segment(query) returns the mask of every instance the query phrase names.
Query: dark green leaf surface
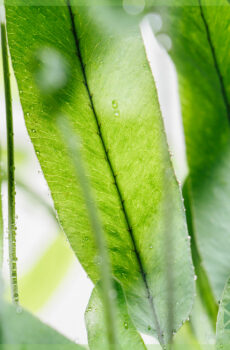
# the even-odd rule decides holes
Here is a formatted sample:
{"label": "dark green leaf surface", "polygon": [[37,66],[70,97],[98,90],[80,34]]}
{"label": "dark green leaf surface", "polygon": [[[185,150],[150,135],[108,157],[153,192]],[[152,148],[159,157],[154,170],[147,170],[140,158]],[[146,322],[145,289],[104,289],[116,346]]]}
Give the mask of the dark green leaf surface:
{"label": "dark green leaf surface", "polygon": [[156,8],[162,14],[163,24],[162,31],[170,36],[172,40],[172,48],[170,55],[175,63],[179,78],[179,87],[182,105],[183,120],[186,140],[187,157],[190,171],[191,187],[190,199],[192,208],[194,230],[199,252],[205,269],[216,297],[220,298],[226,280],[230,273],[230,256],[229,252],[230,242],[230,137],[229,121],[230,81],[230,34],[229,30],[230,18],[230,7],[227,0],[213,1],[213,5],[218,3],[218,6],[206,6],[206,0],[197,0],[196,6],[180,6],[180,1],[172,1],[172,7]]}
{"label": "dark green leaf surface", "polygon": [[[85,316],[88,336],[88,340],[89,344],[91,350],[106,350],[110,348],[107,342],[106,327],[105,316],[105,312],[102,299],[101,290],[101,284],[99,281],[93,291],[88,305],[86,311]],[[122,289],[119,283],[114,280],[114,302],[116,305],[116,327],[118,335],[118,340],[119,344],[118,349],[120,350],[124,350],[128,349],[131,345],[133,350],[146,350],[146,348],[141,337],[138,333],[129,315],[124,294]]]}
{"label": "dark green leaf surface", "polygon": [[47,350],[45,349],[56,350],[83,350],[84,348],[80,346],[75,344],[51,328],[44,324],[34,316],[23,309],[18,313],[16,308],[12,305],[4,303],[1,303],[1,310],[0,314],[1,318],[1,324],[2,338],[1,342],[5,345],[0,345],[0,348],[6,350]]}
{"label": "dark green leaf surface", "polygon": [[230,279],[228,279],[224,289],[220,304],[219,309],[217,321],[216,335],[216,339],[217,349],[225,349],[225,350],[229,349],[230,341]]}
{"label": "dark green leaf surface", "polygon": [[[27,128],[50,189],[59,218],[74,251],[93,282],[97,282],[99,278],[96,249],[80,188],[76,181],[74,169],[56,125],[55,114],[67,115],[74,133],[79,135],[82,141],[82,155],[87,167],[89,178],[99,211],[105,233],[114,276],[120,281],[125,292],[130,312],[135,325],[145,333],[157,334],[161,343],[166,342],[188,316],[191,308],[194,292],[193,273],[183,207],[179,190],[170,161],[155,86],[146,57],[139,29],[136,23],[127,17],[120,8],[72,6],[67,7],[65,2],[60,0],[60,6],[29,6],[7,7],[7,20],[8,36],[13,66],[17,80]],[[59,78],[57,91],[48,79],[46,92],[39,90],[44,85],[38,82],[49,64],[49,70],[62,66],[66,74],[61,83]],[[174,315],[169,328],[168,321],[168,305],[174,304]],[[165,220],[168,215],[168,202],[170,206],[170,220]],[[173,257],[168,258],[168,254],[172,249]]]}

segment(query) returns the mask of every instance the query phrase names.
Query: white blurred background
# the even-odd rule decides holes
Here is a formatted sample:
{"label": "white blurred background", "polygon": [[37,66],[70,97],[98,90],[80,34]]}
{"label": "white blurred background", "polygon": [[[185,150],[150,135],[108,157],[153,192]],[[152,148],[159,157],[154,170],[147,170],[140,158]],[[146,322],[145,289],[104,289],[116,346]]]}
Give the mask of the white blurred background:
{"label": "white blurred background", "polygon": [[[87,337],[84,322],[84,314],[93,286],[71,249],[64,235],[60,230],[52,210],[52,202],[50,194],[25,127],[15,80],[12,75],[14,126],[15,135],[16,179],[17,188],[16,195],[17,228],[17,247],[19,286],[19,295],[22,306],[34,313],[43,321],[74,341],[83,344],[87,344]],[[177,79],[175,69],[167,53],[172,44],[170,38],[163,34],[157,34],[160,30],[162,25],[161,18],[158,14],[150,14],[141,22],[141,31],[146,49],[147,56],[151,66],[158,90],[160,103],[168,139],[169,146],[178,180],[183,182],[187,171],[178,92]],[[6,166],[5,114],[3,80],[3,75],[1,70],[0,79],[0,109],[1,113],[0,134],[1,145],[3,156],[3,165]],[[6,296],[10,299],[7,243],[7,235],[5,231],[4,246],[4,276],[6,283]],[[4,219],[7,217],[7,206],[6,185],[4,181],[3,192]],[[144,336],[146,343],[151,343],[152,339]]]}

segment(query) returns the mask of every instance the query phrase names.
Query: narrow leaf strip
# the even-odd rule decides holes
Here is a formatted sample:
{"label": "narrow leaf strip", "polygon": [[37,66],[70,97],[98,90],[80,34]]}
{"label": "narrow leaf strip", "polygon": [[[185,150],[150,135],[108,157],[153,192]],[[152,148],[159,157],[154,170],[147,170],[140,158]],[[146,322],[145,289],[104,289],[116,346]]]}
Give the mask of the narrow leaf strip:
{"label": "narrow leaf strip", "polygon": [[188,226],[188,229],[190,234],[192,255],[196,275],[198,279],[196,284],[198,293],[200,294],[203,305],[207,313],[212,325],[214,332],[216,327],[217,310],[217,304],[208,277],[204,268],[202,265],[202,260],[198,249],[195,235],[194,230],[194,216],[192,212],[193,207],[191,202],[192,200],[191,191],[191,187],[190,178],[188,177],[185,182],[183,189],[184,202],[186,210],[186,214]]}
{"label": "narrow leaf strip", "polygon": [[73,163],[79,183],[81,187],[90,221],[92,230],[95,236],[95,239],[98,250],[98,263],[99,263],[102,280],[102,291],[105,314],[109,348],[111,350],[117,349],[117,338],[115,328],[115,324],[114,307],[112,299],[113,291],[111,276],[110,265],[104,238],[104,235],[100,220],[98,216],[96,206],[91,194],[90,186],[88,182],[81,157],[80,148],[80,142],[72,132],[71,128],[63,117],[62,119],[58,119],[58,123],[69,153],[73,161]]}
{"label": "narrow leaf strip", "polygon": [[225,349],[225,350],[229,349],[230,339],[230,279],[228,279],[227,283],[226,283],[220,304],[219,309],[217,321],[216,336],[216,341],[217,349]]}
{"label": "narrow leaf strip", "polygon": [[15,178],[14,155],[14,148],[13,127],[12,104],[10,78],[9,65],[6,32],[5,24],[2,21],[1,26],[1,40],[2,50],[3,66],[4,78],[5,96],[6,114],[7,136],[7,161],[8,183],[8,224],[9,246],[9,257],[10,273],[11,287],[12,299],[15,304],[19,304],[18,289],[17,280],[16,247],[16,236],[15,213]]}

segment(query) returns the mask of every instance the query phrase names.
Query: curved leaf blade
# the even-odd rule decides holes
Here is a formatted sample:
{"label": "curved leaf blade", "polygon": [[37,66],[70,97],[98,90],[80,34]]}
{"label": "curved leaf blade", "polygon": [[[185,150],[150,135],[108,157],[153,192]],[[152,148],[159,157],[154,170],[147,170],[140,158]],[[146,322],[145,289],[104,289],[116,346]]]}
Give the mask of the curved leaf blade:
{"label": "curved leaf blade", "polygon": [[190,172],[191,188],[191,202],[195,235],[199,252],[206,272],[217,300],[220,298],[226,280],[230,272],[230,261],[229,250],[230,240],[229,229],[230,207],[229,203],[230,193],[230,183],[228,174],[230,170],[230,140],[229,117],[230,85],[229,57],[230,41],[229,31],[230,7],[227,0],[215,1],[206,0],[188,1],[186,6],[180,6],[180,2],[175,0],[170,7],[155,8],[161,13],[163,21],[163,31],[172,38],[172,48],[170,54],[176,66],[179,78],[179,88],[180,92],[188,162]]}
{"label": "curved leaf blade", "polygon": [[[56,126],[55,113],[67,115],[73,131],[80,136],[83,145],[82,149],[83,159],[86,163],[90,181],[101,217],[109,251],[113,274],[122,284],[135,325],[145,333],[157,334],[162,343],[171,339],[172,329],[168,330],[168,297],[172,288],[174,292],[175,313],[172,327],[175,331],[189,315],[194,293],[193,274],[182,202],[170,161],[155,87],[146,58],[140,33],[137,24],[127,18],[120,8],[89,6],[77,7],[60,0],[60,7],[30,6],[7,7],[7,28],[12,61],[18,84],[27,127],[29,133],[51,191],[59,218],[73,249],[92,280],[97,283],[99,276],[99,270],[95,260],[97,252],[79,185],[76,182],[71,161]],[[50,56],[50,50],[63,58],[70,76],[62,89],[48,96],[40,91],[34,79],[34,57],[41,47]],[[175,242],[174,259],[170,265],[173,271],[173,287],[167,286],[167,272],[165,254],[166,233],[169,231]],[[172,217],[169,227],[165,228],[166,202],[170,202]],[[120,26],[116,26],[118,17]]]}

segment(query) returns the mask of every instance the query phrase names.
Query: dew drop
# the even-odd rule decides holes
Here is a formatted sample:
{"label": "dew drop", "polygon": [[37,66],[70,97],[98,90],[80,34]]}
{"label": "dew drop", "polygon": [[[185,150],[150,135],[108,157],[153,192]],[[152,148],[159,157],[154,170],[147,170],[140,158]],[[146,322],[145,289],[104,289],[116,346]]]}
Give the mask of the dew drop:
{"label": "dew drop", "polygon": [[33,131],[31,132],[36,133],[36,130],[34,129],[31,130]]}
{"label": "dew drop", "polygon": [[119,117],[120,116],[120,112],[118,111],[117,111],[114,113],[115,117]]}
{"label": "dew drop", "polygon": [[40,151],[37,150],[36,153],[38,155],[40,155]]}
{"label": "dew drop", "polygon": [[124,325],[125,329],[128,329],[128,323],[126,322],[124,322]]}
{"label": "dew drop", "polygon": [[194,279],[196,282],[197,278],[197,275],[194,275]]}
{"label": "dew drop", "polygon": [[27,111],[26,116],[30,116],[30,113],[28,112]]}
{"label": "dew drop", "polygon": [[191,236],[189,234],[188,237],[187,237],[189,241],[191,240]]}
{"label": "dew drop", "polygon": [[112,101],[112,106],[114,109],[118,108],[118,102],[115,100]]}
{"label": "dew drop", "polygon": [[151,245],[148,247],[151,249],[154,247]]}

